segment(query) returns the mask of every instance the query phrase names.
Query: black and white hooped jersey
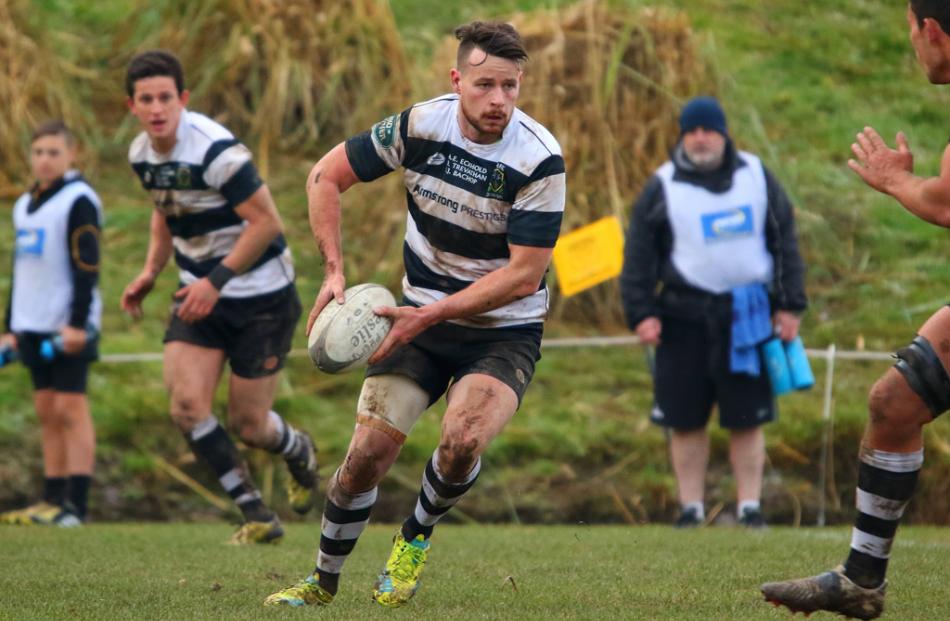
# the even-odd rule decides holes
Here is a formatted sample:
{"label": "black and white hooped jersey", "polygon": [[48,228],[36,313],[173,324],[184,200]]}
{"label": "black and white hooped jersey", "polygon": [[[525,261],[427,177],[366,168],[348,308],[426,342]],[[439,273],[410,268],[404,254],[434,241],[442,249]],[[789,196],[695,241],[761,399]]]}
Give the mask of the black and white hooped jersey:
{"label": "black and white hooped jersey", "polygon": [[[558,142],[543,126],[516,108],[501,140],[491,144],[476,144],[463,137],[458,122],[459,96],[451,94],[417,104],[374,125],[370,131],[346,140],[346,155],[359,180],[370,181],[402,166],[407,193],[408,213],[404,248],[405,276],[403,280],[403,294],[412,304],[427,305],[461,290],[479,278],[509,263],[509,244],[539,247],[554,247],[559,234],[566,193],[564,162]],[[538,292],[483,314],[452,321],[469,327],[498,328],[541,323],[548,309],[548,290],[543,280]]]}
{"label": "black and white hooped jersey", "polygon": [[[173,238],[175,260],[180,270],[180,281],[186,285],[206,276],[231,251],[247,223],[234,211],[263,185],[252,161],[250,151],[225,128],[204,115],[183,110],[178,124],[176,145],[168,154],[160,154],[152,148],[148,134],[144,131],[134,139],[129,151],[129,160],[145,189],[149,191],[156,208],[163,214]],[[293,283],[294,273],[289,249],[282,234],[270,243],[260,258],[243,273],[229,281],[221,291],[222,297],[243,298],[277,291]]]}

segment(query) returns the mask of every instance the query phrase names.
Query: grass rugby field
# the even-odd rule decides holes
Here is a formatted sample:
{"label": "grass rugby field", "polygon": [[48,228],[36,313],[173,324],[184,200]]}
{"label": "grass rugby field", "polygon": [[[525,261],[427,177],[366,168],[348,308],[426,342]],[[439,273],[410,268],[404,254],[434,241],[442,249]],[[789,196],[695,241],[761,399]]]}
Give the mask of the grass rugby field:
{"label": "grass rugby field", "polygon": [[[317,523],[291,525],[282,545],[240,548],[223,545],[230,528],[221,522],[198,524],[96,524],[77,530],[24,527],[0,528],[0,620],[204,619],[414,619],[501,620],[524,619],[631,619],[685,621],[790,619],[789,613],[763,602],[756,588],[761,581],[803,575],[840,561],[848,548],[849,530],[771,528],[763,533],[723,527],[678,532],[667,526],[624,527],[560,526],[440,526],[436,532],[421,590],[405,609],[382,609],[369,598],[373,581],[387,554],[395,526],[371,525],[348,562],[339,595],[329,609],[267,610],[260,604],[267,594],[302,577],[312,566],[319,529]],[[950,537],[945,529],[901,528],[895,547],[885,619],[931,621],[950,614],[950,581],[946,580]],[[823,613],[814,620],[839,618]]]}

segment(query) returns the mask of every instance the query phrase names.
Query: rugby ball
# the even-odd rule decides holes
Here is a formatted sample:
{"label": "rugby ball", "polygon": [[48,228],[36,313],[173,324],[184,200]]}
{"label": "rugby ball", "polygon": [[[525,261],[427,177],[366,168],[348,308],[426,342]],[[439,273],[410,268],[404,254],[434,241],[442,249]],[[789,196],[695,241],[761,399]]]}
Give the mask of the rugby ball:
{"label": "rugby ball", "polygon": [[375,284],[361,284],[344,290],[345,301],[341,304],[332,299],[318,316],[309,335],[308,348],[311,359],[316,367],[326,373],[342,373],[365,365],[368,358],[376,351],[387,335],[392,325],[392,319],[374,314],[372,309],[383,306],[396,306],[395,298],[386,287]]}

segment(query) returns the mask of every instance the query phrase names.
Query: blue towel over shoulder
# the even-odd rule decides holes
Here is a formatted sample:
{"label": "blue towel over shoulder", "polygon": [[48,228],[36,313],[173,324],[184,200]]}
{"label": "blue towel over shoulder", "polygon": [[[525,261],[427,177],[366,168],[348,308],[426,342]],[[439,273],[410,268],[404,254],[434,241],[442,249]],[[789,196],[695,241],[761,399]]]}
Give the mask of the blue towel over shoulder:
{"label": "blue towel over shoulder", "polygon": [[764,284],[756,283],[734,288],[731,292],[733,299],[731,335],[730,371],[734,373],[743,373],[758,377],[761,372],[760,358],[757,346],[772,335],[771,315],[767,290]]}

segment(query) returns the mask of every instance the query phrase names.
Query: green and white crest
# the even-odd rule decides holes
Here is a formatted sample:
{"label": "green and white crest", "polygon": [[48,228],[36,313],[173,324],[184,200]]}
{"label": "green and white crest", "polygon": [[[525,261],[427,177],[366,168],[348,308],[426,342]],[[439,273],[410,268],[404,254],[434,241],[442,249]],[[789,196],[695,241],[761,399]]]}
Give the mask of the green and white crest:
{"label": "green and white crest", "polygon": [[395,141],[395,134],[401,115],[395,114],[379,122],[372,127],[372,132],[380,146],[386,149],[391,148]]}

